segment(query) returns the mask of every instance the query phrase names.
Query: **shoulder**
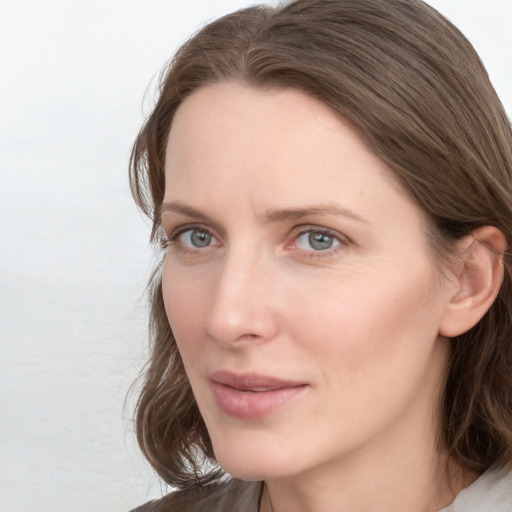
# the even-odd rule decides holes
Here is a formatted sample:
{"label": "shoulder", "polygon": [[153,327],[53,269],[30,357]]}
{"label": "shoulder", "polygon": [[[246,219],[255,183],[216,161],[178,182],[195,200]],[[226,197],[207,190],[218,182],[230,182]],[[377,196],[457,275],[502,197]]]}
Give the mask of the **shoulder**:
{"label": "shoulder", "polygon": [[187,491],[175,491],[158,500],[149,502],[131,511],[132,512],[202,512],[206,511],[211,512],[257,512],[261,490],[261,482],[247,482],[236,479],[230,479],[221,483]]}
{"label": "shoulder", "polygon": [[512,511],[512,472],[509,467],[508,469],[490,470],[479,477],[472,485],[461,491],[452,504],[445,508],[439,512],[508,512]]}

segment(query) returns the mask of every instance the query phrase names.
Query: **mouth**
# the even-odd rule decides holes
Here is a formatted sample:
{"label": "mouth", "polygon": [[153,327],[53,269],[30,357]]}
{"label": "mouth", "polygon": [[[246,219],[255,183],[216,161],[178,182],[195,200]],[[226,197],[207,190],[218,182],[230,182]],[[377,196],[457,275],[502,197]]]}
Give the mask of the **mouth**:
{"label": "mouth", "polygon": [[227,371],[218,371],[211,374],[210,379],[216,403],[221,410],[229,416],[244,420],[256,420],[269,415],[286,406],[304,393],[309,384],[299,381],[285,380],[253,373],[239,374]]}

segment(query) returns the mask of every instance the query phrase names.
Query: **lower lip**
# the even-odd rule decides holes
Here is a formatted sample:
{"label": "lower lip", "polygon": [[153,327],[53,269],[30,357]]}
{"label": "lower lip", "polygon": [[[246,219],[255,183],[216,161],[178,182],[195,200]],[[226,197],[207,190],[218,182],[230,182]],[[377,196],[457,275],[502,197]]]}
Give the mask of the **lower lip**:
{"label": "lower lip", "polygon": [[255,420],[266,416],[285,406],[303,393],[307,386],[303,385],[291,387],[285,387],[273,390],[266,391],[252,392],[239,390],[213,381],[212,385],[215,398],[218,405],[223,412],[228,415],[239,419],[248,420]]}

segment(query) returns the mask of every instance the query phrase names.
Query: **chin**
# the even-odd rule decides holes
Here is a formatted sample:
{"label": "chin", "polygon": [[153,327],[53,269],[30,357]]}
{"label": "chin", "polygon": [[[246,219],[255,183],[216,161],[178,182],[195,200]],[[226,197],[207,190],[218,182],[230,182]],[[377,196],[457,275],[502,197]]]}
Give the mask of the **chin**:
{"label": "chin", "polygon": [[280,479],[300,471],[301,467],[301,461],[295,459],[292,454],[288,453],[284,450],[277,450],[264,444],[251,443],[250,446],[232,442],[232,446],[227,450],[220,449],[215,452],[217,462],[226,472],[234,477],[244,480],[253,481]]}

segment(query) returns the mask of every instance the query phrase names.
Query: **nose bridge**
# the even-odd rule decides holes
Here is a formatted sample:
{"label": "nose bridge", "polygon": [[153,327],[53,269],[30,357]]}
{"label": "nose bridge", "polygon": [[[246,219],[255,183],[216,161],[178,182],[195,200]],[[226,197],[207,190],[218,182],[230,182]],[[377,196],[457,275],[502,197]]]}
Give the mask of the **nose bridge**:
{"label": "nose bridge", "polygon": [[210,336],[220,343],[228,344],[245,340],[265,340],[271,338],[275,333],[275,320],[268,306],[268,297],[266,291],[266,284],[269,277],[269,265],[257,249],[249,244],[245,244],[228,252],[216,282],[213,297],[206,328]]}

